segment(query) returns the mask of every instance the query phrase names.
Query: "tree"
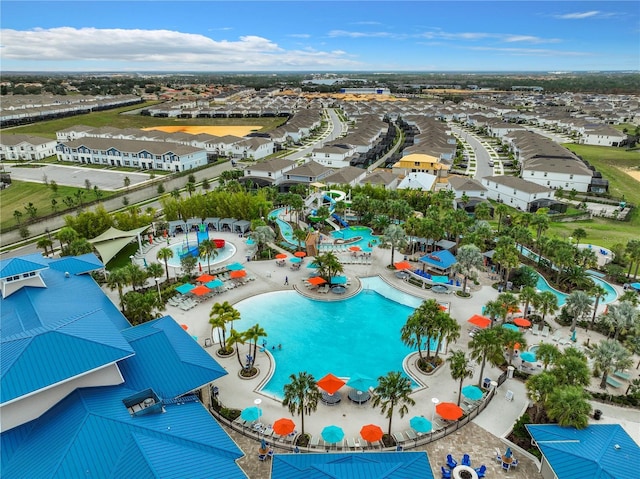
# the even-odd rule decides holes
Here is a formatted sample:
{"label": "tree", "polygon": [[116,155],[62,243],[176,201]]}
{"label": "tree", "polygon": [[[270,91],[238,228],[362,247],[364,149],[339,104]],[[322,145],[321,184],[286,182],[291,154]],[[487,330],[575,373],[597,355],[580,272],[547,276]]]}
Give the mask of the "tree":
{"label": "tree", "polygon": [[73,241],[78,238],[78,234],[73,228],[69,227],[63,227],[57,232],[56,237],[60,242],[61,248],[61,253],[64,253],[66,244],[66,251],[72,242]]}
{"label": "tree", "polygon": [[[249,235],[253,240],[256,244],[258,252],[261,252],[267,245],[275,240],[276,236],[274,232],[271,227],[267,226],[258,226]],[[270,256],[269,254],[269,259],[271,259]]]}
{"label": "tree", "polygon": [[561,386],[555,388],[549,395],[547,402],[547,413],[550,419],[557,421],[558,425],[565,427],[574,427],[579,430],[587,427],[591,407],[588,401],[590,397],[580,386]]}
{"label": "tree", "polygon": [[543,342],[538,345],[538,349],[536,351],[536,356],[537,360],[543,362],[545,372],[550,364],[554,364],[556,360],[560,357],[561,353],[557,346],[553,344]]}
{"label": "tree", "polygon": [[230,335],[225,344],[225,351],[236,349],[235,350],[237,359],[240,366],[241,370],[245,370],[245,365],[242,361],[240,354],[240,349],[239,345],[242,345],[246,343],[246,338],[245,333],[239,332],[231,327]]}
{"label": "tree", "polygon": [[477,331],[469,343],[470,357],[475,361],[481,365],[480,373],[477,386],[481,386],[484,375],[485,366],[487,361],[493,366],[497,366],[502,363],[502,344],[495,327]]}
{"label": "tree", "polygon": [[52,180],[49,183],[49,187],[52,191],[55,194],[53,195],[57,194],[58,189],[58,185],[56,181]]}
{"label": "tree", "polygon": [[257,346],[258,342],[261,337],[267,337],[267,333],[259,324],[255,324],[254,326],[250,328],[245,332],[245,336],[248,341],[253,344],[253,350],[249,364],[249,369],[253,369],[254,364],[257,356]]}
{"label": "tree", "polygon": [[637,279],[638,274],[638,270],[640,267],[640,240],[633,239],[635,240],[629,240],[625,248],[625,252],[626,252],[629,258],[629,269],[627,273],[627,279],[629,279],[632,267],[635,261],[636,265],[634,275]]}
{"label": "tree", "polygon": [[[211,326],[211,338],[213,342],[213,330],[218,327],[219,342],[221,345],[222,354],[227,354],[231,352],[227,347],[226,334],[226,324],[230,323],[233,328],[233,321],[238,321],[241,317],[240,312],[233,307],[228,301],[222,303],[216,302],[212,307],[209,316],[209,323]],[[222,337],[220,339],[220,333]]]}
{"label": "tree", "polygon": [[20,225],[21,223],[21,219],[23,215],[23,213],[22,212],[18,210],[14,210],[13,215],[14,219],[15,219],[17,224]]}
{"label": "tree", "polygon": [[465,378],[471,378],[473,375],[473,369],[468,366],[468,359],[463,351],[457,350],[452,353],[448,360],[450,368],[450,372],[451,376],[454,381],[459,381],[459,387],[457,405],[460,406],[463,382]]}
{"label": "tree", "polygon": [[393,224],[386,227],[383,234],[382,243],[391,245],[391,266],[394,262],[394,255],[396,248],[400,248],[406,246],[407,242],[406,238],[406,234],[403,228],[398,225]]}
{"label": "tree", "polygon": [[125,207],[129,205],[130,203],[129,197],[125,196],[122,198],[122,202]]}
{"label": "tree", "polygon": [[435,357],[437,361],[442,342],[445,341],[449,344],[456,341],[460,336],[460,326],[456,320],[450,316],[447,312],[442,311],[438,317],[436,324],[437,325],[434,339],[437,341]]}
{"label": "tree", "polygon": [[304,417],[316,411],[319,402],[322,396],[317,386],[317,382],[311,374],[304,372],[300,372],[296,375],[290,375],[290,382],[284,385],[284,397],[282,402],[283,406],[287,407],[290,413],[301,416],[301,434],[305,435],[304,422]]}
{"label": "tree", "polygon": [[146,271],[141,268],[138,264],[130,263],[123,267],[128,280],[128,283],[132,285],[133,290],[137,292],[139,288],[143,287],[148,277]]}
{"label": "tree", "polygon": [[201,241],[199,245],[199,257],[206,260],[208,268],[208,273],[211,274],[210,262],[211,258],[215,258],[218,254],[217,248],[214,241],[208,239],[204,239],[206,240]]}
{"label": "tree", "polygon": [[393,416],[396,406],[399,406],[398,412],[401,418],[408,412],[408,405],[413,406],[416,402],[409,396],[412,392],[411,384],[410,380],[398,371],[396,372],[388,372],[386,376],[382,376],[378,378],[378,384],[373,391],[373,397],[372,406],[375,408],[380,407],[383,414],[386,412],[386,416],[389,420],[388,427],[388,434],[391,435],[392,422]]}
{"label": "tree", "polygon": [[89,241],[84,238],[78,238],[73,240],[64,255],[68,255],[75,256],[89,253],[93,251],[93,246]]}
{"label": "tree", "polygon": [[591,321],[591,328],[593,330],[599,304],[601,298],[605,296],[607,292],[604,287],[598,284],[594,283],[593,282],[593,286],[589,289],[589,293],[595,298],[595,303],[593,309],[593,313]]}
{"label": "tree", "polygon": [[523,304],[523,315],[525,318],[528,316],[528,312],[530,303],[535,303],[538,294],[535,287],[527,286],[521,290],[519,297],[520,302]]}
{"label": "tree", "polygon": [[125,188],[129,188],[131,181],[129,177],[127,176],[125,176],[123,180],[123,183]]}
{"label": "tree", "polygon": [[573,291],[566,299],[565,308],[572,317],[572,323],[570,331],[575,331],[578,320],[582,319],[585,315],[591,311],[593,301],[585,291]]}
{"label": "tree", "polygon": [[[517,297],[512,293],[508,292],[504,292],[499,294],[496,299],[496,301],[501,302],[506,309],[506,315],[502,316],[502,321],[505,322],[508,314],[512,314],[518,310],[519,301]],[[504,309],[503,312],[504,315]]]}
{"label": "tree", "polygon": [[553,292],[549,291],[543,291],[537,295],[537,297],[534,302],[534,306],[536,310],[542,313],[542,322],[544,323],[547,314],[554,314],[558,309],[558,298]]}
{"label": "tree", "polygon": [[37,247],[43,249],[45,254],[43,255],[48,256],[49,252],[49,248],[51,248],[51,252],[53,253],[53,243],[51,239],[47,236],[42,236],[44,237],[39,238],[36,244]]}
{"label": "tree", "polygon": [[497,334],[500,340],[502,347],[506,348],[508,353],[508,364],[512,366],[512,362],[515,351],[517,345],[519,344],[520,350],[524,350],[527,344],[524,336],[522,332],[504,328],[498,328]]}
{"label": "tree", "polygon": [[493,259],[505,271],[504,278],[504,284],[503,286],[506,290],[511,270],[516,267],[520,263],[517,250],[514,244],[510,243],[505,243],[496,247]]}
{"label": "tree", "polygon": [[303,229],[294,229],[292,235],[295,240],[296,240],[297,244],[297,250],[302,250],[302,244],[305,240],[307,236],[307,232]]}
{"label": "tree", "polygon": [[151,263],[147,265],[146,270],[147,277],[156,279],[157,278],[161,278],[162,274],[164,273],[164,269],[162,265],[159,263],[155,262],[151,262]]}
{"label": "tree", "polygon": [[474,210],[474,214],[476,219],[481,220],[489,220],[491,217],[491,211],[489,206],[486,202],[482,202],[475,205]]}
{"label": "tree", "polygon": [[[419,363],[422,367],[424,363],[422,353],[422,346],[425,340],[428,341],[436,336],[439,321],[442,318],[443,312],[435,299],[430,299],[423,302],[408,318],[405,324],[401,329],[401,338],[404,344],[411,348],[417,348],[419,356]],[[427,362],[430,358],[430,349],[427,345]]]}
{"label": "tree", "polygon": [[160,183],[157,187],[157,192],[159,195],[163,195],[164,194],[166,190],[164,184]]}
{"label": "tree", "polygon": [[93,188],[93,192],[96,198],[96,200],[100,200],[103,195],[102,191],[99,189],[97,185],[96,184]]}
{"label": "tree", "polygon": [[331,278],[343,272],[344,268],[342,264],[334,253],[330,251],[324,254],[316,256],[314,263],[316,264],[319,275],[323,278],[328,282],[330,282]]}
{"label": "tree", "polygon": [[470,244],[461,246],[458,250],[456,257],[457,262],[453,266],[453,271],[462,275],[463,277],[463,287],[462,291],[466,293],[467,289],[467,281],[469,277],[474,278],[477,274],[477,270],[481,269],[484,266],[482,253],[478,247],[472,244]]}
{"label": "tree", "polygon": [[124,304],[123,289],[129,282],[127,274],[125,269],[122,266],[121,268],[117,268],[110,271],[107,277],[107,286],[112,290],[117,289],[119,297],[121,310],[124,315],[125,309]]}
{"label": "tree", "polygon": [[494,209],[494,213],[498,215],[498,227],[497,232],[499,235],[500,231],[503,217],[507,214],[509,210],[507,206],[506,205],[502,203],[498,203]]}
{"label": "tree", "polygon": [[572,235],[575,240],[575,245],[577,246],[582,238],[586,238],[587,236],[587,232],[582,228],[577,228],[573,230]]}
{"label": "tree", "polygon": [[157,317],[155,310],[158,306],[157,296],[154,291],[149,291],[145,293],[138,293],[134,291],[130,291],[124,294],[123,300],[125,307],[126,315],[132,324],[136,325]]}
{"label": "tree", "polygon": [[210,189],[211,187],[211,185],[210,181],[206,178],[204,178],[201,183],[201,185],[202,189],[206,191]]}
{"label": "tree", "polygon": [[196,267],[197,261],[195,257],[190,255],[186,255],[182,257],[181,256],[180,261],[181,267],[185,274],[190,277]]}
{"label": "tree", "polygon": [[534,416],[532,419],[535,424],[540,421],[542,413],[549,396],[557,386],[557,382],[556,378],[551,372],[543,371],[542,373],[530,376],[526,382],[527,396],[533,401],[535,408]]}
{"label": "tree", "polygon": [[594,360],[594,364],[602,373],[602,377],[600,385],[600,389],[606,389],[608,376],[615,370],[623,370],[632,366],[631,353],[625,348],[615,339],[603,339],[591,350],[590,355]]}
{"label": "tree", "polygon": [[31,220],[35,219],[37,215],[37,209],[33,203],[31,202],[30,202],[25,206],[24,207],[27,214]]}
{"label": "tree", "polygon": [[609,326],[611,332],[613,332],[613,338],[614,340],[618,338],[619,333],[633,328],[636,324],[638,320],[638,311],[631,302],[623,301],[621,302],[609,305],[607,314],[603,315],[603,320],[606,325]]}
{"label": "tree", "polygon": [[556,378],[559,385],[563,385],[585,387],[590,384],[590,370],[587,364],[587,358],[583,353],[574,348],[570,347],[565,350],[562,355],[556,359],[555,365],[552,372]]}
{"label": "tree", "polygon": [[185,186],[185,188],[190,197],[192,196],[193,192],[195,192],[196,186],[195,188],[195,183],[191,182],[187,182]]}
{"label": "tree", "polygon": [[51,206],[52,212],[56,212],[58,208],[58,203],[56,199],[54,198],[52,198],[51,201]]}
{"label": "tree", "polygon": [[27,225],[23,224],[19,226],[19,234],[21,238],[25,239],[29,237],[30,233],[29,229],[28,229]]}
{"label": "tree", "polygon": [[161,261],[164,261],[165,266],[166,276],[167,282],[169,282],[169,278],[168,261],[169,259],[173,258],[174,255],[173,250],[167,247],[162,247],[157,253],[156,258]]}
{"label": "tree", "polygon": [[508,313],[507,306],[502,302],[496,299],[497,300],[490,301],[485,304],[484,310],[484,314],[488,316],[492,321],[492,326],[495,319],[499,318],[504,321]]}

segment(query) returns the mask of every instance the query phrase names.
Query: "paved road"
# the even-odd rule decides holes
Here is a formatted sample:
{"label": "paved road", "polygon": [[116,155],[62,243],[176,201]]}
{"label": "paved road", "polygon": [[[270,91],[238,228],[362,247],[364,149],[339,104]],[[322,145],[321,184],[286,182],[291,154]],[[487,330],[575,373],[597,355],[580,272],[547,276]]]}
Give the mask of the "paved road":
{"label": "paved road", "polygon": [[489,166],[489,161],[491,157],[490,153],[480,140],[478,137],[450,124],[453,131],[455,132],[474,150],[476,159],[476,168],[474,178],[479,179],[483,178],[487,176],[491,176],[495,173],[493,167]]}

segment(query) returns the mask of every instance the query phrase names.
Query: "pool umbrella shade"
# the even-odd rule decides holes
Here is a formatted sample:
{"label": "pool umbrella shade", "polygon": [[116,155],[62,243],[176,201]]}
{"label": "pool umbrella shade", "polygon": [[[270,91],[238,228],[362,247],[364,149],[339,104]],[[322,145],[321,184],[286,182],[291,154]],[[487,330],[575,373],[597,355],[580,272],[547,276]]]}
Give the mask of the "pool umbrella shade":
{"label": "pool umbrella shade", "polygon": [[334,276],[332,277],[331,278],[331,284],[346,284],[347,282],[347,277],[345,276]]}
{"label": "pool umbrella shade", "polygon": [[190,293],[191,293],[197,296],[202,296],[211,292],[211,291],[207,286],[203,285],[199,285],[191,290]]}
{"label": "pool umbrella shade", "polygon": [[633,282],[635,283],[630,283],[630,286],[634,289],[640,291],[640,282]]}
{"label": "pool umbrella shade", "polygon": [[313,269],[317,269],[319,268],[318,264],[314,262],[310,262],[309,264],[308,262],[307,268]]}
{"label": "pool umbrella shade", "polygon": [[411,267],[412,267],[410,263],[406,261],[400,261],[402,262],[398,262],[394,263],[394,267],[398,270],[402,270],[411,269]]}
{"label": "pool umbrella shade", "polygon": [[316,382],[319,387],[328,393],[333,394],[339,390],[339,389],[345,385],[345,381],[341,379],[330,373],[325,376]]}
{"label": "pool umbrella shade", "polygon": [[470,323],[482,329],[487,328],[491,323],[491,319],[480,315],[475,314],[467,321]]}
{"label": "pool umbrella shade", "polygon": [[301,263],[302,259],[298,257],[292,257],[288,260],[292,263]]}
{"label": "pool umbrella shade", "polygon": [[347,386],[351,387],[358,391],[367,391],[370,387],[374,387],[376,385],[376,381],[370,377],[359,375],[355,375],[347,382]]}
{"label": "pool umbrella shade", "polygon": [[381,440],[384,433],[382,429],[377,425],[369,424],[362,427],[360,431],[360,435],[363,440],[370,442],[376,442]]}
{"label": "pool umbrella shade", "polygon": [[195,288],[195,286],[189,283],[186,283],[176,287],[176,291],[177,291],[183,295],[188,293]]}
{"label": "pool umbrella shade", "polygon": [[359,246],[352,246],[348,248],[350,252],[351,251],[353,252],[357,252],[361,251],[361,248]]}
{"label": "pool umbrella shade", "polygon": [[225,284],[219,279],[215,279],[212,281],[208,282],[205,284],[208,288],[212,289],[221,287]]}
{"label": "pool umbrella shade", "polygon": [[234,271],[243,270],[244,268],[244,266],[239,263],[235,262],[228,265],[227,265],[226,269],[230,271]]}
{"label": "pool umbrella shade", "polygon": [[468,385],[462,388],[462,394],[467,398],[473,401],[477,401],[483,397],[483,393],[481,389],[478,387],[474,385]]}
{"label": "pool umbrella shade", "polygon": [[188,331],[188,325],[184,324],[181,324],[181,328],[186,331],[187,329]]}
{"label": "pool umbrella shade", "polygon": [[286,259],[288,255],[284,253],[280,253],[275,256],[276,259]]}
{"label": "pool umbrella shade", "polygon": [[333,425],[325,427],[322,431],[321,435],[324,441],[331,444],[336,443],[340,441],[344,438],[344,431],[338,426]]}
{"label": "pool umbrella shade", "polygon": [[197,279],[198,282],[202,283],[206,283],[214,280],[215,278],[216,277],[208,274],[201,274]]}
{"label": "pool umbrella shade", "polygon": [[308,283],[318,286],[319,285],[326,283],[326,280],[323,278],[319,276],[315,276],[308,279]]}
{"label": "pool umbrella shade", "polygon": [[427,433],[431,431],[432,427],[432,423],[427,419],[422,416],[416,416],[410,419],[410,424],[411,428],[420,433]]}
{"label": "pool umbrella shade", "polygon": [[236,279],[241,278],[246,276],[247,274],[246,270],[236,270],[230,272],[230,276],[228,276],[232,279]]}
{"label": "pool umbrella shade", "polygon": [[272,426],[274,433],[282,436],[290,434],[294,431],[295,427],[295,423],[291,419],[287,418],[282,418],[275,421]]}
{"label": "pool umbrella shade", "polygon": [[522,361],[529,362],[535,362],[537,358],[536,357],[535,353],[528,351],[521,353],[520,357]]}
{"label": "pool umbrella shade", "polygon": [[460,407],[453,403],[448,402],[444,402],[436,405],[436,411],[443,419],[448,420],[456,420],[460,418],[465,413]]}
{"label": "pool umbrella shade", "polygon": [[243,409],[241,413],[241,418],[246,421],[252,422],[258,420],[262,415],[262,410],[257,407],[254,406]]}
{"label": "pool umbrella shade", "polygon": [[294,253],[294,256],[300,258],[304,258],[306,255],[306,253],[302,251],[298,251]]}
{"label": "pool umbrella shade", "polygon": [[519,327],[514,324],[506,323],[502,325],[502,328],[507,329],[514,331],[519,331]]}
{"label": "pool umbrella shade", "polygon": [[517,317],[519,318],[515,318],[513,321],[514,324],[520,327],[529,327],[531,326],[531,322],[525,318],[521,317]]}

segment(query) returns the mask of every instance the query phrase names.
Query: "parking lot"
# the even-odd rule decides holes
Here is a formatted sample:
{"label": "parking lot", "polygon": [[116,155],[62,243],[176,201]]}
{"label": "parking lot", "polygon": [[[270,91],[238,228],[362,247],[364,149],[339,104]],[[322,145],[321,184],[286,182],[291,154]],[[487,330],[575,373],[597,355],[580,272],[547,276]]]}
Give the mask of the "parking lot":
{"label": "parking lot", "polygon": [[100,190],[111,191],[124,188],[124,181],[125,177],[129,178],[131,186],[141,183],[149,179],[149,175],[144,173],[130,172],[121,172],[109,170],[103,170],[91,168],[85,168],[78,166],[50,165],[34,168],[17,167],[13,164],[4,163],[5,171],[10,172],[12,179],[18,180],[44,183],[46,177],[46,181],[55,181],[57,184],[78,187],[85,187],[85,180],[89,180],[92,187],[97,185]]}

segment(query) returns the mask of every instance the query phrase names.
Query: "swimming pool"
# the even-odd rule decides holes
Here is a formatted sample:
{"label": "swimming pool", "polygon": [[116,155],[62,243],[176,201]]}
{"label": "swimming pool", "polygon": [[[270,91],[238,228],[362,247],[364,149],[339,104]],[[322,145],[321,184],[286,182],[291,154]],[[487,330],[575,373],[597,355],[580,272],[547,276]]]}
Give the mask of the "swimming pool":
{"label": "swimming pool", "polygon": [[[225,247],[217,249],[217,256],[210,258],[210,265],[212,266],[215,264],[223,262],[231,258],[236,252],[236,247],[227,241],[225,241]],[[186,240],[175,244],[170,244],[169,247],[173,252],[174,256],[168,260],[168,265],[177,268],[181,268],[180,257],[180,252],[188,246]],[[198,244],[195,236],[192,237],[189,237],[189,248],[193,248]],[[206,259],[199,259],[204,269],[207,267],[207,263]],[[158,261],[164,265],[164,261]]]}
{"label": "swimming pool", "polygon": [[[610,284],[598,277],[590,275],[590,279],[597,285],[601,286],[605,289],[606,293],[600,300],[600,304],[606,304],[615,301],[618,295],[617,291]],[[550,286],[544,277],[538,273],[538,280],[536,286],[539,291],[549,291],[555,294],[558,299],[558,306],[563,306],[566,301],[567,294],[561,292]]]}
{"label": "swimming pool", "polygon": [[[234,329],[244,331],[257,323],[267,332],[267,347],[273,355],[276,363],[274,373],[262,390],[266,393],[282,399],[284,385],[290,381],[289,376],[304,371],[319,379],[330,372],[340,377],[350,377],[356,374],[364,375],[375,379],[392,371],[402,371],[404,358],[415,350],[407,347],[400,341],[400,330],[411,313],[422,303],[422,299],[395,290],[378,277],[360,279],[364,288],[358,295],[344,300],[327,302],[311,300],[293,291],[282,291],[264,294],[241,301],[234,306],[241,314],[242,320],[234,322]],[[241,346],[245,355],[249,346]]]}
{"label": "swimming pool", "polygon": [[348,242],[349,246],[359,246],[364,251],[370,251],[372,246],[379,242],[379,237],[373,234],[372,229],[364,226],[352,226],[331,232],[331,237],[334,239],[350,240],[357,237],[361,237],[360,240],[353,242]]}

